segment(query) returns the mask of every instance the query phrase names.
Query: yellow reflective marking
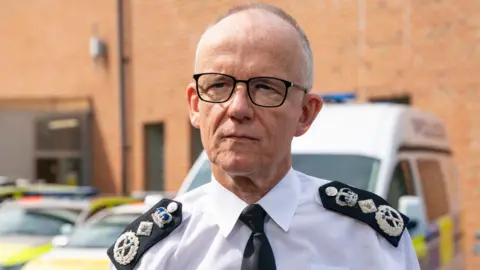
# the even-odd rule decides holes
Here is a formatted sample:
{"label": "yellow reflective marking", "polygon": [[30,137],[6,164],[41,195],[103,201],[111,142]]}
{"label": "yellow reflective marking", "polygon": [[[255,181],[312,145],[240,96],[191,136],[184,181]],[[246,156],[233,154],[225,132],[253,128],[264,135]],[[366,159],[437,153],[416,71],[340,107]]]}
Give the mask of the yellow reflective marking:
{"label": "yellow reflective marking", "polygon": [[440,260],[441,266],[445,266],[447,264],[453,259],[454,255],[454,249],[453,226],[453,222],[450,216],[443,216],[438,221],[440,236]]}
{"label": "yellow reflective marking", "polygon": [[48,251],[54,247],[50,244],[46,244],[48,245],[44,245],[36,247],[26,248],[25,250],[21,251],[16,254],[12,256],[4,262],[4,266],[10,266],[22,263],[24,263],[31,260]]}
{"label": "yellow reflective marking", "polygon": [[86,269],[93,270],[101,270],[108,269],[110,261],[108,259],[91,259],[87,258],[81,259],[52,259],[46,260],[36,259],[26,264],[22,270],[82,270]]}
{"label": "yellow reflective marking", "polygon": [[428,248],[425,241],[425,237],[421,235],[413,238],[412,241],[414,248],[418,258],[421,259],[427,256],[428,254]]}
{"label": "yellow reflective marking", "polygon": [[96,198],[92,200],[92,203],[90,209],[93,211],[97,210],[98,208],[106,206],[107,207],[111,207],[129,203],[138,201],[137,199],[128,197],[111,197],[109,198]]}

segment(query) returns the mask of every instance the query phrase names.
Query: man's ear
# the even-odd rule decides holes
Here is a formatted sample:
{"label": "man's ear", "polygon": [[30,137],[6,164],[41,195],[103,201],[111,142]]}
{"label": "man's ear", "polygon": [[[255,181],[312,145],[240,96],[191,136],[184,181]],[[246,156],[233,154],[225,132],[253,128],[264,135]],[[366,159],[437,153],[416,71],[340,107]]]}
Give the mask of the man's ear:
{"label": "man's ear", "polygon": [[320,96],[313,94],[306,94],[303,102],[302,113],[299,120],[296,131],[295,136],[300,136],[306,133],[317,116],[323,106],[323,102]]}
{"label": "man's ear", "polygon": [[189,116],[191,123],[195,128],[199,128],[200,127],[199,118],[200,117],[199,110],[199,101],[200,101],[196,91],[196,86],[193,82],[188,85],[186,92],[188,105],[189,107]]}

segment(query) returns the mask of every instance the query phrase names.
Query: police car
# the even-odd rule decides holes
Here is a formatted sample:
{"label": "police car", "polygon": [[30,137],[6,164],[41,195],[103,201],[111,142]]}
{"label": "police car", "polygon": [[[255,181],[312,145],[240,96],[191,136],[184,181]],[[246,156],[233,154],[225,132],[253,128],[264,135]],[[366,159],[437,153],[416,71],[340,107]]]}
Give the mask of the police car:
{"label": "police car", "polygon": [[56,235],[61,234],[62,228],[73,227],[78,217],[77,211],[81,211],[82,208],[75,204],[55,202],[43,203],[26,203],[16,201],[12,202],[6,202],[0,205],[0,270],[9,270],[20,269],[25,262],[49,250],[51,247],[50,241]]}
{"label": "police car", "polygon": [[80,226],[90,217],[99,211],[123,204],[139,201],[133,198],[125,197],[74,197],[79,196],[78,192],[71,193],[64,191],[51,191],[48,193],[42,193],[44,196],[33,196],[41,193],[31,191],[31,196],[27,196],[14,200],[10,200],[0,204],[0,252],[0,270],[20,269],[22,265],[53,248],[51,241],[55,236],[69,234],[76,226]]}
{"label": "police car", "polygon": [[[292,145],[292,164],[294,169],[319,178],[340,181],[373,192],[386,199],[391,205],[410,217],[412,221],[407,226],[412,237],[422,269],[464,269],[464,255],[460,244],[462,236],[460,224],[460,200],[459,179],[444,124],[436,116],[406,105],[392,104],[344,102],[355,97],[350,94],[324,96],[324,100],[336,101],[325,105],[307,133],[303,136],[294,138]],[[197,159],[180,188],[178,196],[211,181],[210,164],[205,151]]]}
{"label": "police car", "polygon": [[111,244],[115,242],[127,225],[137,218],[149,208],[143,203],[130,203],[121,206],[105,209],[92,216],[81,225],[74,229],[70,235],[56,236],[52,242],[55,247],[51,250],[26,264],[23,270],[85,270],[108,269],[109,260],[106,254],[106,250]]}

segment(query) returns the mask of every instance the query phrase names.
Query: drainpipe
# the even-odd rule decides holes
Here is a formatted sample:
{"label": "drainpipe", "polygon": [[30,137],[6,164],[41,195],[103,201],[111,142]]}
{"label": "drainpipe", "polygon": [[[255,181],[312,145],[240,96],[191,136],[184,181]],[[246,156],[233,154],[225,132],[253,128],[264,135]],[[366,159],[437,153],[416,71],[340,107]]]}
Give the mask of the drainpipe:
{"label": "drainpipe", "polygon": [[118,69],[118,77],[119,81],[118,81],[120,101],[119,107],[120,113],[121,141],[121,192],[123,196],[127,195],[128,184],[127,173],[127,153],[128,149],[127,138],[126,113],[126,99],[125,68],[124,43],[124,11],[123,0],[117,0],[117,16],[118,56],[118,62],[119,60]]}

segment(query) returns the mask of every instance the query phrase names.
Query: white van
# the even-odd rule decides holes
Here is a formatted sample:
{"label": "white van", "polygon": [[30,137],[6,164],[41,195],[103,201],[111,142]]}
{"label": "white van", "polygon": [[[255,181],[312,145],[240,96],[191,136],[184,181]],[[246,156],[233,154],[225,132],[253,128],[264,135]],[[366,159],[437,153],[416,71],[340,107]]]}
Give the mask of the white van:
{"label": "white van", "polygon": [[[422,269],[464,269],[463,252],[460,245],[461,239],[459,192],[459,181],[443,122],[434,116],[406,105],[371,103],[346,103],[344,104],[326,104],[309,130],[305,135],[295,138],[292,143],[292,163],[294,169],[319,178],[340,181],[373,192],[386,199],[391,205],[411,218],[412,222],[407,226],[412,237]],[[179,191],[178,195],[203,185],[211,180],[211,173],[208,159],[204,151],[192,167]]]}

